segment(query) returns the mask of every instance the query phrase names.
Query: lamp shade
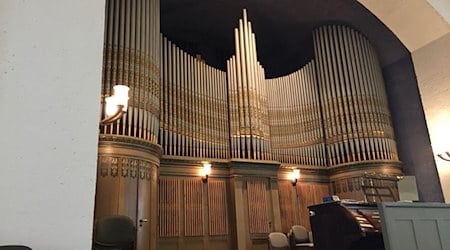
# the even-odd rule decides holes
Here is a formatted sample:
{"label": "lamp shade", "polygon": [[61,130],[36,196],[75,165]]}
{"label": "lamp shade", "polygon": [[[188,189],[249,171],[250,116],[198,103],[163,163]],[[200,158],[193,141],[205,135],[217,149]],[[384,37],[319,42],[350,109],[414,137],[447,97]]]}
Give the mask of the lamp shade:
{"label": "lamp shade", "polygon": [[118,85],[114,86],[114,96],[116,99],[116,105],[123,105],[123,111],[125,111],[127,110],[129,95],[128,97],[129,88],[128,86],[122,85]]}
{"label": "lamp shade", "polygon": [[105,112],[107,117],[110,117],[116,114],[118,109],[117,99],[115,96],[111,96],[106,98],[105,99],[106,104],[105,107]]}
{"label": "lamp shade", "polygon": [[296,179],[300,179],[300,170],[298,169],[294,169],[293,172],[293,177]]}
{"label": "lamp shade", "polygon": [[292,181],[295,181],[300,179],[300,170],[298,169],[293,169],[291,173],[288,174],[288,178]]}
{"label": "lamp shade", "polygon": [[211,174],[211,164],[209,163],[204,163],[203,166],[202,171],[201,171],[203,176],[207,176]]}

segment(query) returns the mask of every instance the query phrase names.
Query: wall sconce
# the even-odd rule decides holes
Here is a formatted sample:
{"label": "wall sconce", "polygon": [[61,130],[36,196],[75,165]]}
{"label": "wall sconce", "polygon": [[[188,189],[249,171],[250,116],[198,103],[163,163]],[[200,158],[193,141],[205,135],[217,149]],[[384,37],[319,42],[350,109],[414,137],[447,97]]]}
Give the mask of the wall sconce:
{"label": "wall sconce", "polygon": [[129,96],[128,98],[129,87],[124,85],[115,85],[114,88],[114,94],[111,96],[105,98],[106,105],[105,106],[105,113],[106,117],[102,120],[101,120],[100,124],[103,125],[109,124],[114,122],[121,118],[127,111],[128,102]]}
{"label": "wall sconce", "polygon": [[445,161],[450,161],[450,152],[448,151],[444,152],[445,153],[445,157],[443,154],[437,154],[438,157]]}
{"label": "wall sconce", "polygon": [[203,183],[206,183],[208,179],[208,177],[211,173],[211,164],[209,163],[203,163],[203,168],[201,170],[202,179]]}
{"label": "wall sconce", "polygon": [[288,178],[290,179],[293,186],[296,186],[297,181],[300,179],[300,169],[293,169],[291,173],[288,174]]}

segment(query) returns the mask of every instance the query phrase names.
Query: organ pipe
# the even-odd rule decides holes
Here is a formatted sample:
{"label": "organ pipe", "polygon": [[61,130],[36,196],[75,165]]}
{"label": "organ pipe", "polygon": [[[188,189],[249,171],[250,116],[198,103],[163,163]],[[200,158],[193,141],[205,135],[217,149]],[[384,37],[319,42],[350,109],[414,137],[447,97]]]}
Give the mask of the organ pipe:
{"label": "organ pipe", "polygon": [[102,88],[102,97],[109,96],[114,85],[121,84],[130,86],[130,95],[128,113],[116,123],[108,125],[101,125],[100,130],[101,134],[121,135],[134,137],[156,143],[159,131],[160,101],[160,62],[159,11],[159,0],[132,0],[128,1],[106,1],[106,18]]}
{"label": "organ pipe", "polygon": [[328,159],[331,165],[336,165],[355,161],[376,160],[399,160],[395,148],[386,145],[395,145],[385,89],[380,67],[373,49],[368,40],[358,32],[344,26],[333,25],[319,28],[314,33],[314,42],[316,58],[316,65],[319,70],[319,88],[322,98],[321,103],[323,110],[326,146],[329,152]]}
{"label": "organ pipe", "polygon": [[262,160],[266,158],[265,151],[271,145],[267,142],[269,138],[267,112],[262,111],[268,107],[264,102],[265,94],[262,90],[264,83],[264,78],[259,75],[262,68],[257,60],[256,49],[256,41],[252,32],[251,23],[247,21],[247,14],[245,9],[243,12],[243,19],[239,19],[239,26],[235,30],[235,44],[236,54],[232,57],[227,65],[230,86],[229,90],[230,100],[230,113],[230,117],[232,125],[231,134],[234,156],[241,158]]}
{"label": "organ pipe", "polygon": [[163,63],[161,96],[163,100],[162,111],[162,121],[160,127],[161,135],[159,140],[166,155],[199,157],[206,158],[228,158],[225,148],[229,148],[228,131],[228,102],[226,92],[226,81],[225,72],[213,68],[179,48],[163,37],[162,47]]}
{"label": "organ pipe", "polygon": [[322,139],[322,122],[320,114],[320,106],[318,102],[318,93],[317,84],[315,76],[315,67],[314,60],[301,69],[289,75],[273,79],[267,79],[265,84],[269,94],[269,101],[268,108],[270,120],[270,129],[273,154],[273,159],[278,161],[302,165],[326,165],[321,160],[325,154]]}
{"label": "organ pipe", "polygon": [[[264,69],[257,59],[256,40],[245,10],[242,17],[234,31],[236,53],[226,61],[227,72],[210,67],[200,58],[188,54],[161,36],[161,52],[158,56],[162,66],[160,104],[162,111],[159,129],[161,145],[166,155],[197,157],[204,158],[237,158],[261,160],[273,160],[298,165],[331,166],[356,162],[378,160],[398,160],[393,132],[381,70],[375,51],[365,37],[348,27],[334,25],[322,27],[313,32],[315,58],[300,69],[288,75],[272,79],[266,79]],[[147,114],[136,107],[123,120],[135,127],[139,136],[139,125]],[[144,129],[153,129],[153,125],[143,125]],[[110,128],[109,133],[114,133],[118,129]]]}

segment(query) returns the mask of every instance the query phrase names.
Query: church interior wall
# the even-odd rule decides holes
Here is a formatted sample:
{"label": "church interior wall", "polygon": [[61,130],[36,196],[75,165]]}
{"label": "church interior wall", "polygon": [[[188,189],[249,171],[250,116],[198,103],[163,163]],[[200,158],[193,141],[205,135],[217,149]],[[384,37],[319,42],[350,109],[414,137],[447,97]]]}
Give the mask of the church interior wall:
{"label": "church interior wall", "polygon": [[[55,5],[55,1],[25,2],[2,1],[0,5],[0,21],[5,24],[0,40],[8,45],[2,51],[11,64],[0,64],[6,68],[0,91],[2,104],[0,109],[5,117],[17,117],[18,112],[25,114],[26,120],[15,118],[8,123],[1,123],[2,138],[9,143],[2,143],[2,157],[8,174],[1,175],[1,197],[7,197],[0,208],[2,225],[11,225],[0,230],[0,242],[13,244],[22,243],[38,249],[87,249],[91,246],[94,203],[97,149],[100,85],[104,15],[104,1],[85,1],[71,2],[70,11],[48,13],[44,6],[67,10],[67,6]],[[196,172],[201,164],[192,160],[176,165],[179,159],[163,158],[159,171],[163,179],[174,180],[180,190],[176,194],[179,200],[179,221],[185,221],[186,204],[194,206],[190,213],[198,212],[196,205],[185,200],[183,195],[194,199],[202,199],[202,216],[203,223],[190,228],[183,224],[178,224],[184,232],[194,233],[210,231],[208,212],[208,189],[222,190],[226,188],[226,201],[241,199],[239,205],[233,209],[232,202],[227,208],[228,235],[197,238],[179,234],[178,238],[158,239],[169,248],[188,242],[193,248],[205,244],[222,249],[236,243],[240,246],[260,246],[266,243],[258,237],[261,222],[272,222],[273,228],[281,230],[288,228],[289,223],[303,223],[306,210],[300,214],[290,213],[304,203],[295,199],[295,195],[304,194],[303,200],[318,202],[323,194],[334,189],[328,185],[328,176],[319,170],[305,168],[302,172],[307,179],[294,187],[283,176],[283,170],[273,171],[276,164],[271,163],[263,177],[253,176],[242,162],[218,162],[219,170],[207,185],[201,181]],[[417,12],[422,13],[424,1],[415,0],[409,9],[400,6],[370,7],[370,1],[364,1],[365,5],[389,26],[412,52],[412,60],[405,57],[384,70],[387,82],[397,80],[408,88],[401,90],[394,84],[388,92],[401,96],[404,90],[417,100],[412,110],[405,99],[391,105],[397,106],[398,117],[393,123],[418,122],[418,126],[404,127],[411,132],[417,131],[420,136],[411,138],[402,135],[402,131],[396,131],[397,137],[404,137],[399,148],[400,157],[422,152],[414,158],[420,161],[404,162],[423,166],[424,176],[436,174],[427,170],[434,167],[433,156],[437,153],[430,150],[427,130],[430,134],[434,151],[439,144],[435,140],[440,135],[433,123],[449,112],[438,112],[448,108],[448,79],[449,45],[448,23],[444,22],[427,5],[424,16],[436,22],[435,28],[423,33],[414,31],[402,25],[416,19]],[[280,207],[282,213],[292,215],[284,217],[276,212],[277,208],[267,204],[266,211],[275,219],[269,220],[262,215],[252,222],[246,221],[241,227],[233,221],[244,216],[242,212],[249,208],[248,199],[262,194],[266,201],[291,200],[292,204]],[[399,75],[397,69],[411,68],[414,63],[419,90],[414,86],[416,79]],[[448,186],[449,181],[445,170],[448,166],[436,159],[443,188]],[[188,172],[178,172],[182,166],[198,166]],[[432,183],[426,193],[431,193],[438,189],[438,183]],[[414,15],[404,15],[390,10],[411,11]],[[36,17],[34,23],[25,22],[24,16]],[[63,98],[64,105],[55,105],[55,98]],[[429,29],[424,25],[410,25],[423,31]],[[419,92],[422,98],[425,115],[420,109]],[[15,135],[9,132],[18,130],[26,131]],[[247,226],[250,231],[250,223],[254,234],[246,233]],[[201,197],[195,192],[199,187],[202,191]],[[74,60],[59,61],[63,56]],[[33,85],[29,82],[38,82],[44,85]],[[237,229],[237,234],[232,233],[233,226]],[[35,41],[33,46],[24,41]],[[427,126],[421,125],[426,118]],[[76,56],[67,51],[76,51]],[[157,152],[147,157],[156,157]],[[236,178],[229,178],[231,172]],[[440,197],[426,197],[434,200]],[[410,2],[394,1],[403,4]],[[218,228],[219,235],[223,228]]]}

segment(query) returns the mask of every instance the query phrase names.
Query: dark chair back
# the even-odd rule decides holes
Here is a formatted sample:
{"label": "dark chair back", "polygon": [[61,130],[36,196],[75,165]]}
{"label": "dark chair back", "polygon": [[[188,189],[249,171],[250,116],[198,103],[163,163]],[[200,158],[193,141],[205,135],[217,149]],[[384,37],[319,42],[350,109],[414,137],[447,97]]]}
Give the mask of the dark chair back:
{"label": "dark chair back", "polygon": [[0,250],[32,250],[32,249],[26,246],[20,245],[6,245],[4,246],[0,246]]}
{"label": "dark chair back", "polygon": [[115,215],[113,216],[103,217],[97,221],[95,225],[94,236],[94,249],[110,249],[131,250],[134,248],[134,244],[136,239],[136,228],[132,219],[126,216],[120,215]]}

